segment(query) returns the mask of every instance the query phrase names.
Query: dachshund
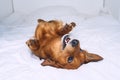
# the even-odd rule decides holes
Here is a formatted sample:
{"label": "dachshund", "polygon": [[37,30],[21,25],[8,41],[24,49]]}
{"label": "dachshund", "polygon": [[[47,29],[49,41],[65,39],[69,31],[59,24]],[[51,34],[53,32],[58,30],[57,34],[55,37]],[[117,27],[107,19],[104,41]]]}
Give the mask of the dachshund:
{"label": "dachshund", "polygon": [[72,22],[69,24],[65,24],[61,21],[57,20],[53,20],[47,21],[40,19],[38,19],[38,24],[34,34],[33,39],[30,39],[26,41],[26,43],[33,54],[40,58],[40,60],[43,59],[45,60],[40,64],[43,66],[50,66],[58,68],[67,69],[76,69],[80,67],[83,64],[90,62],[95,62],[99,61],[103,59],[102,57],[96,54],[87,52],[86,50],[81,49],[79,40],[75,39],[72,39],[69,34],[69,32],[77,25],[73,22]]}

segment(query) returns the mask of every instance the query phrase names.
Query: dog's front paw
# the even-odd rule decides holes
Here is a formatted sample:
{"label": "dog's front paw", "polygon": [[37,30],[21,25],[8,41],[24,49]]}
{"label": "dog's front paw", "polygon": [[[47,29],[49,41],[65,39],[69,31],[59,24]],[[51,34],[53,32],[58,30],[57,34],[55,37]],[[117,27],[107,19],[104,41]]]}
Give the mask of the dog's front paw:
{"label": "dog's front paw", "polygon": [[61,29],[59,30],[58,34],[62,36],[69,33],[76,25],[74,22],[69,23],[71,24],[65,24],[65,26]]}
{"label": "dog's front paw", "polygon": [[72,26],[71,26],[67,24],[65,24],[64,29],[65,32],[71,31],[72,30]]}
{"label": "dog's front paw", "polygon": [[77,25],[73,22],[69,23],[71,24],[66,24],[63,29],[63,32],[68,33]]}
{"label": "dog's front paw", "polygon": [[39,41],[36,39],[30,39],[26,41],[26,43],[31,50],[37,50],[39,47]]}
{"label": "dog's front paw", "polygon": [[70,26],[75,27],[76,25],[73,21],[72,23],[71,21]]}

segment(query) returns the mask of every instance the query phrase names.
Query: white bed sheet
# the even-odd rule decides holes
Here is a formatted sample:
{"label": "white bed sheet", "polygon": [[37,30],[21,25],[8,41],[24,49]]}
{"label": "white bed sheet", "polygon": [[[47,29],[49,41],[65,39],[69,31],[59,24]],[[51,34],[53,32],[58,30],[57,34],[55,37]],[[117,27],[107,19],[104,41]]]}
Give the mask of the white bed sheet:
{"label": "white bed sheet", "polygon": [[[34,30],[36,27],[36,25],[32,25],[29,23],[20,25],[21,21],[15,22],[20,24],[18,25],[14,24],[10,25],[11,24],[7,25],[0,24],[0,80],[120,80],[120,74],[119,76],[120,68],[120,24],[110,16],[106,15],[107,16],[98,16],[90,18],[88,18],[81,22],[81,19],[74,17],[71,18],[71,20],[75,21],[77,24],[76,28],[71,32],[71,35],[75,36],[76,38],[80,40],[80,42],[81,48],[85,49],[91,52],[101,55],[104,59],[103,61],[90,63],[82,65],[81,67],[75,70],[58,69],[51,67],[48,66],[44,67],[40,65],[42,61],[41,61],[36,57],[30,53],[29,48],[26,46],[25,41],[30,38],[34,34]],[[63,17],[63,20],[69,21],[70,19]]]}

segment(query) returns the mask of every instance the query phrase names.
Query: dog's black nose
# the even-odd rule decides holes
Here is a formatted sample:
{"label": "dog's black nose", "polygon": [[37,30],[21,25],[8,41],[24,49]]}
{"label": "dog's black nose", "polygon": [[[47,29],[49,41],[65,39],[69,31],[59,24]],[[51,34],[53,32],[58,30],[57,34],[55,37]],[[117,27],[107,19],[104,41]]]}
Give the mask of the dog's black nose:
{"label": "dog's black nose", "polygon": [[72,46],[74,47],[78,45],[79,43],[79,41],[75,39],[71,41]]}

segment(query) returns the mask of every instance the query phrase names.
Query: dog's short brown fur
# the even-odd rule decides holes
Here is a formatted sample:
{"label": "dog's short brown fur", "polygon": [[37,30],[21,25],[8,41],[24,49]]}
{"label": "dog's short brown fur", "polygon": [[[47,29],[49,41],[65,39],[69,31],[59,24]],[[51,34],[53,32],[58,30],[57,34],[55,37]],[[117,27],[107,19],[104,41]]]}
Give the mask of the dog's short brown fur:
{"label": "dog's short brown fur", "polygon": [[65,24],[64,26],[62,21],[53,20],[49,21],[45,21],[41,19],[38,20],[38,25],[35,31],[34,39],[29,39],[26,43],[32,52],[33,53],[41,59],[45,59],[44,60],[42,64],[44,66],[51,66],[59,68],[70,69],[76,69],[81,65],[85,63],[87,63],[93,61],[93,62],[98,61],[103,59],[102,57],[96,54],[90,53],[80,48],[80,43],[77,39],[69,40],[69,37],[66,37],[67,44],[63,42],[65,42],[66,41],[61,41],[65,39],[66,38],[62,39],[62,38],[64,35],[69,33],[76,25],[74,22],[69,23],[71,24]]}

